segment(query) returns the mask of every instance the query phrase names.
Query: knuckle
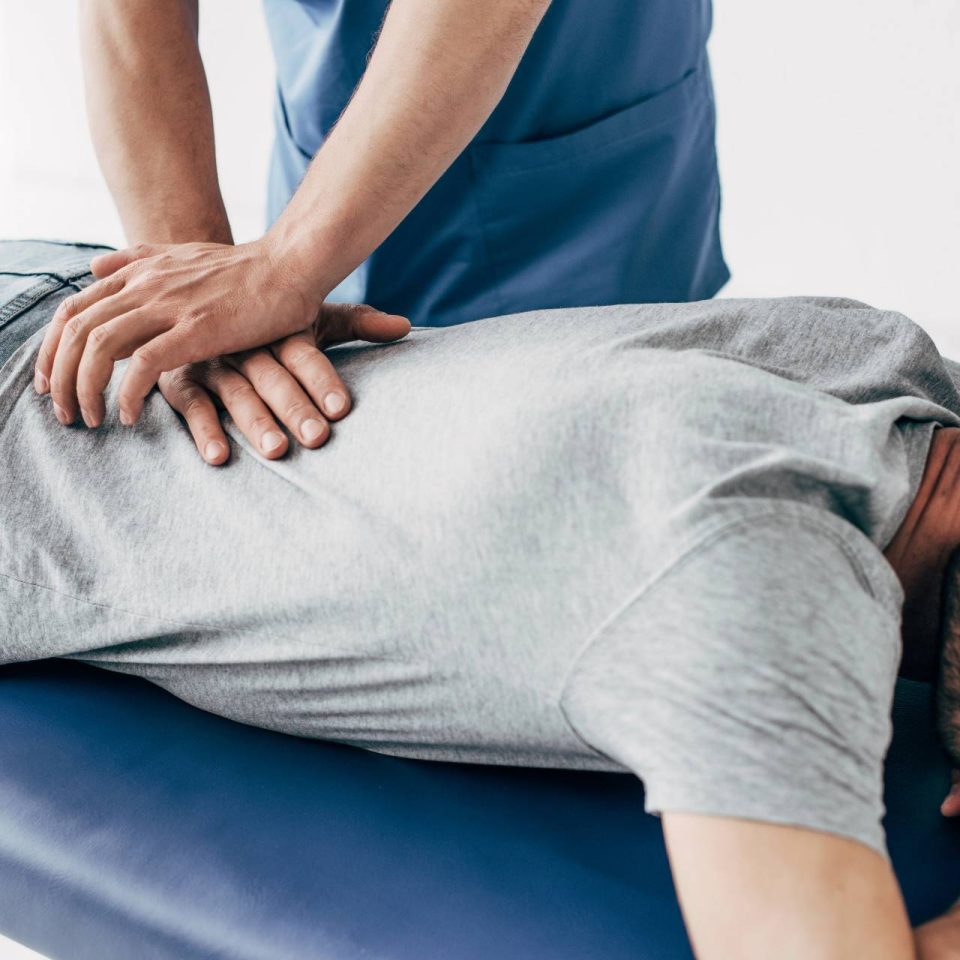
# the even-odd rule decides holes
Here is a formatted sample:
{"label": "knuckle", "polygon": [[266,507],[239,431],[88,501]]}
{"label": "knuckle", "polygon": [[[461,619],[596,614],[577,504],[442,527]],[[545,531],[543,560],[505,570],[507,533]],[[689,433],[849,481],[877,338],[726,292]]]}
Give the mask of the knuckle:
{"label": "knuckle", "polygon": [[241,370],[255,352],[250,350],[239,350],[224,356],[224,360],[228,362],[233,366]]}
{"label": "knuckle", "polygon": [[220,391],[223,399],[226,403],[232,403],[240,400],[249,394],[250,388],[249,384],[244,382],[231,380],[224,385]]}
{"label": "knuckle", "polygon": [[380,312],[366,303],[361,303],[351,305],[351,309],[348,317],[350,333],[354,334],[369,317],[370,314]]}
{"label": "knuckle", "polygon": [[158,379],[158,383],[163,383],[179,393],[195,388],[200,390],[203,381],[202,372],[193,364],[187,364],[168,371],[163,372]]}
{"label": "knuckle", "polygon": [[182,393],[182,404],[184,415],[189,417],[204,412],[208,409],[206,398],[199,390],[187,388]]}
{"label": "knuckle", "polygon": [[201,383],[217,383],[222,381],[232,369],[230,364],[220,357],[208,360],[195,362],[187,365],[185,375]]}
{"label": "knuckle", "polygon": [[194,385],[196,379],[191,369],[191,365],[186,365],[173,370],[164,372],[160,377],[158,382],[160,382],[179,392],[187,390]]}
{"label": "knuckle", "polygon": [[283,408],[282,419],[288,423],[297,423],[309,418],[318,418],[318,414],[314,411],[310,405],[298,400],[289,403]]}
{"label": "knuckle", "polygon": [[155,360],[155,350],[148,344],[135,349],[131,356],[131,362],[143,368],[151,368]]}
{"label": "knuckle", "polygon": [[248,422],[248,428],[256,431],[259,433],[269,430],[276,430],[276,426],[272,418],[267,413],[261,413],[251,418]]}
{"label": "knuckle", "polygon": [[288,383],[288,376],[282,367],[275,364],[272,364],[256,373],[256,385],[260,388],[266,391],[273,392],[282,386]]}
{"label": "knuckle", "polygon": [[292,342],[282,351],[284,363],[296,367],[301,367],[305,366],[318,357],[322,353],[319,349],[302,341]]}
{"label": "knuckle", "polygon": [[66,322],[62,333],[62,337],[68,340],[75,340],[81,336],[83,329],[83,322],[82,315],[78,315],[73,317]]}
{"label": "knuckle", "polygon": [[148,291],[155,289],[162,280],[162,273],[157,267],[152,260],[137,260],[124,267],[120,274],[119,279],[127,285],[132,285]]}
{"label": "knuckle", "polygon": [[94,349],[101,350],[107,346],[110,339],[110,331],[105,325],[101,325],[94,328],[90,333],[87,341],[91,343]]}
{"label": "knuckle", "polygon": [[203,325],[205,320],[204,314],[194,308],[189,308],[178,311],[176,318],[176,324],[180,327],[189,330],[195,329]]}
{"label": "knuckle", "polygon": [[128,267],[129,273],[126,274],[125,280],[127,285],[138,292],[142,296],[152,295],[158,285],[159,278],[157,273],[150,267],[143,267],[136,263]]}

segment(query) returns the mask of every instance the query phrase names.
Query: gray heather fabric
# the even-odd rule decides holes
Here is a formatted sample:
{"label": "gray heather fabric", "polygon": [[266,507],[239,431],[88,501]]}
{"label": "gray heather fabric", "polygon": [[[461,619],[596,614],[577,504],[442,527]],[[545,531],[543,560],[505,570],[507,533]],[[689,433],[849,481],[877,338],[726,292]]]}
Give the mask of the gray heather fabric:
{"label": "gray heather fabric", "polygon": [[[899,650],[900,585],[881,554],[914,496],[935,424],[958,424],[959,396],[932,342],[907,319],[847,299],[783,298],[545,311],[415,332],[395,346],[348,345],[331,351],[357,403],[328,446],[267,462],[229,424],[234,460],[222,470],[204,466],[179,419],[156,392],[134,430],[118,426],[113,379],[103,428],[62,428],[30,384],[39,330],[12,355],[0,373],[0,662],[66,655],[148,678],[193,704],[244,722],[411,757],[635,771],[646,781],[648,808],[734,815],[834,831],[883,850],[881,778]],[[19,315],[16,324],[48,316],[65,293],[57,291]],[[57,251],[10,247],[6,259],[47,256],[54,270]]]}

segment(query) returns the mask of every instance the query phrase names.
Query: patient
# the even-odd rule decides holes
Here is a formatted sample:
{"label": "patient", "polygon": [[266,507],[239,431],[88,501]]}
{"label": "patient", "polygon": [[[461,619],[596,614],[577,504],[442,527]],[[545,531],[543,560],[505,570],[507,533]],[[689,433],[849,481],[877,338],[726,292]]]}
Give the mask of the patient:
{"label": "patient", "polygon": [[630,771],[644,780],[648,810],[661,813],[680,901],[701,960],[737,958],[947,957],[960,947],[960,922],[952,914],[910,932],[881,831],[882,777],[896,673],[940,681],[942,734],[960,762],[960,616],[954,618],[953,552],[960,543],[960,394],[929,337],[906,317],[838,298],[734,300],[544,311],[448,328],[416,328],[399,343],[340,346],[329,351],[356,402],[348,423],[319,451],[295,447],[284,460],[267,459],[227,420],[234,458],[219,472],[202,463],[175,412],[154,393],[135,429],[119,429],[111,394],[102,427],[64,429],[30,383],[42,327],[67,293],[92,281],[82,265],[93,251],[62,245],[0,245],[0,321],[0,445],[0,663],[63,655],[147,678],[192,704],[247,723],[409,757]]}

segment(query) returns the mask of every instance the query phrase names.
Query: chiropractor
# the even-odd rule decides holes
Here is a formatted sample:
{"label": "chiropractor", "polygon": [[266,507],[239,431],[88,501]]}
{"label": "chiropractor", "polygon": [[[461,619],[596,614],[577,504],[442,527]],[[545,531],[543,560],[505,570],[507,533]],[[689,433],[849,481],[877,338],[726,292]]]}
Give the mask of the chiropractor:
{"label": "chiropractor", "polygon": [[[197,0],[83,0],[81,17],[88,109],[97,152],[132,247],[94,260],[96,282],[64,303],[47,330],[36,365],[35,388],[51,393],[60,422],[98,426],[106,416],[103,395],[117,360],[130,357],[118,394],[119,419],[134,424],[153,384],[184,417],[207,462],[223,463],[229,454],[213,398],[217,397],[265,456],[281,456],[288,446],[277,420],[305,446],[318,446],[350,406],[349,394],[320,348],[345,339],[393,340],[406,334],[410,324],[445,325],[534,308],[711,297],[729,277],[720,249],[713,96],[706,46],[711,24],[710,0],[611,0],[600,13],[592,0],[322,0],[265,0],[277,65],[276,140],[270,175],[270,227],[262,238],[234,246],[217,179],[210,100],[199,50]],[[387,313],[358,307],[350,323],[330,326],[321,308],[325,301],[368,301]]]}

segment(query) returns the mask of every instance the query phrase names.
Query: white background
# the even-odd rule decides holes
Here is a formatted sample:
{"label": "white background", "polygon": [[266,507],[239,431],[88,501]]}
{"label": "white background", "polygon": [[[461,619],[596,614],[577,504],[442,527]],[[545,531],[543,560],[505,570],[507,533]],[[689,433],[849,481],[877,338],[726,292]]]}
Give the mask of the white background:
{"label": "white background", "polygon": [[[955,0],[807,0],[798,4],[765,0],[717,0],[711,49],[719,113],[718,141],[724,190],[722,230],[733,277],[721,296],[845,295],[904,312],[927,327],[943,352],[960,358],[960,310],[957,285],[960,239],[960,3]],[[122,244],[123,238],[87,138],[76,36],[75,4],[69,0],[0,0],[0,237],[52,237]],[[256,0],[202,0],[201,41],[212,89],[223,190],[238,241],[256,236],[263,225],[273,75],[261,10]],[[0,943],[1,958],[28,956]]]}

